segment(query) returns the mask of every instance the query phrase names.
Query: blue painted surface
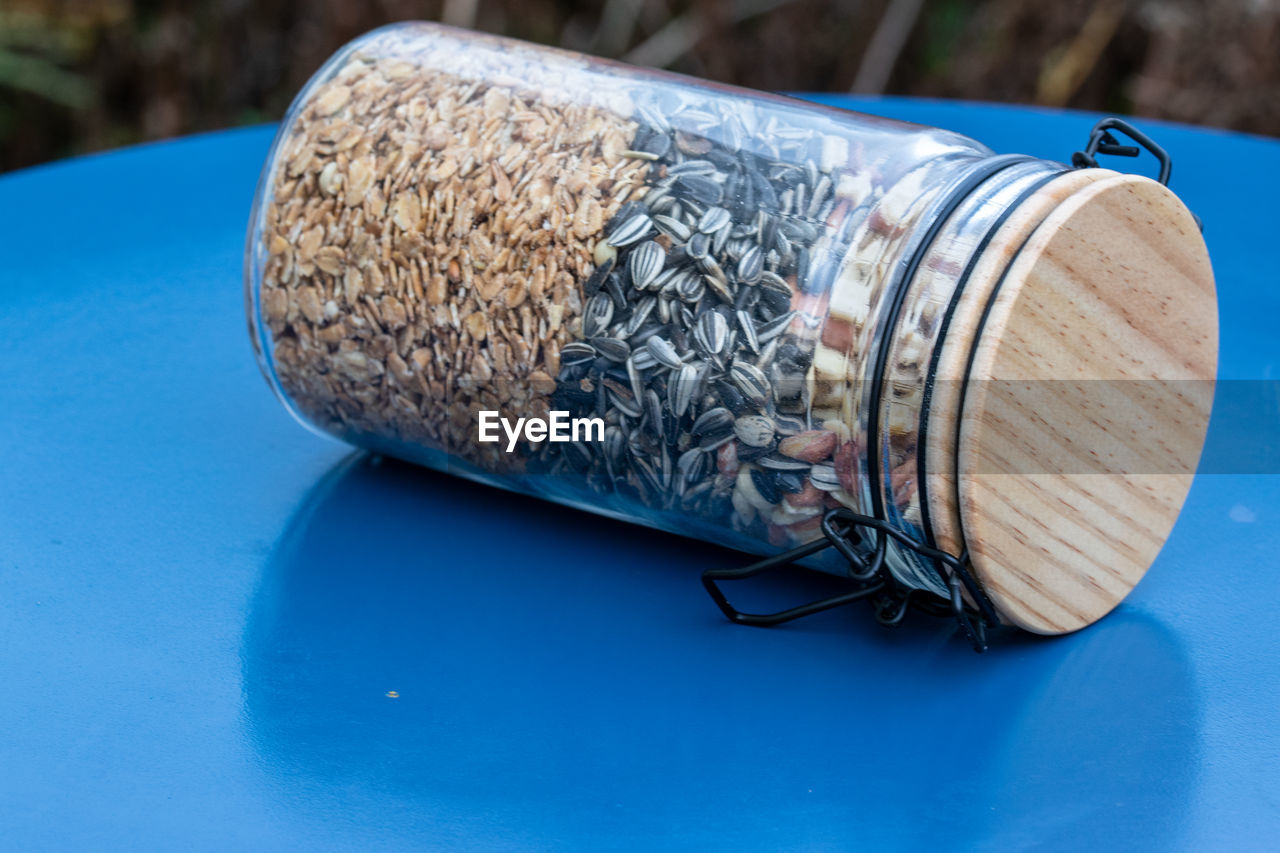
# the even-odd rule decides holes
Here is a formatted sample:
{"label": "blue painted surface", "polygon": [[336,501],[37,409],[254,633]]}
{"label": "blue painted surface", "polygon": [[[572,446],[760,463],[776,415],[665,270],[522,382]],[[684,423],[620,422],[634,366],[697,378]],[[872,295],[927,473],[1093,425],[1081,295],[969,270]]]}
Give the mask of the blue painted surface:
{"label": "blue painted surface", "polygon": [[[491,849],[1273,849],[1280,826],[1280,634],[1277,628],[1280,477],[1202,475],[1158,564],[1117,613],[1078,635],[1050,641],[1016,636],[977,657],[945,625],[922,619],[886,632],[860,611],[835,611],[771,632],[727,625],[696,583],[701,568],[736,558],[714,548],[561,509],[390,462],[375,466],[298,427],[271,396],[253,364],[242,312],[240,266],[245,221],[269,129],[222,133],[56,164],[0,178],[0,443],[0,847],[42,848],[363,849],[373,846]],[[1275,379],[1280,142],[1145,123],[1175,156],[1174,186],[1205,219],[1221,292],[1224,378]],[[999,149],[1063,158],[1082,144],[1094,117],[990,106],[841,99],[842,104],[967,132]]]}

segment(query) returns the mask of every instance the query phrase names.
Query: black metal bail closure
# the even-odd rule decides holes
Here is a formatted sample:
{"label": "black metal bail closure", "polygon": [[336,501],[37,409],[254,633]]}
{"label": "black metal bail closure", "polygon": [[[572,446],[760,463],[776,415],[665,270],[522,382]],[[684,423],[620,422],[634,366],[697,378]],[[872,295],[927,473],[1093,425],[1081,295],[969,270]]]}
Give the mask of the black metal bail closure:
{"label": "black metal bail closure", "polygon": [[[1153,155],[1159,164],[1158,182],[1167,187],[1170,181],[1172,169],[1172,159],[1165,149],[1129,122],[1117,117],[1108,117],[1099,121],[1092,130],[1085,149],[1074,153],[1071,160],[1072,166],[1078,168],[1098,168],[1097,155],[1138,157],[1142,151],[1138,146],[1121,144],[1112,131],[1122,133]],[[1198,228],[1203,232],[1203,223],[1199,216],[1192,214]]]}
{"label": "black metal bail closure", "polygon": [[[977,652],[987,650],[987,628],[999,623],[993,606],[969,570],[967,556],[957,557],[914,541],[885,521],[839,508],[828,510],[821,523],[823,538],[739,569],[707,569],[701,576],[705,588],[727,618],[738,624],[768,627],[861,600],[871,600],[877,621],[886,626],[897,626],[911,607],[933,616],[954,616]],[[716,582],[749,578],[771,570],[805,570],[828,574],[795,563],[832,546],[846,559],[850,567],[846,575],[852,586],[848,592],[769,614],[747,613],[734,608]],[[901,585],[885,565],[889,538],[932,562],[936,572],[951,594],[945,602],[926,591]],[[860,554],[858,548],[865,540],[864,534],[874,534],[874,543],[868,555]],[[966,592],[973,605],[965,601]]]}

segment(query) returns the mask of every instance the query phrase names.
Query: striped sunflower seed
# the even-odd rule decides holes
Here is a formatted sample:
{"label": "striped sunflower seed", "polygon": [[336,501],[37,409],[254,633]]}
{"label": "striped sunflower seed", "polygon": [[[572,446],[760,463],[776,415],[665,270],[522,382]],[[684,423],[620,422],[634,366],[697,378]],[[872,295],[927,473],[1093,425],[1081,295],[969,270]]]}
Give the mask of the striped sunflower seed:
{"label": "striped sunflower seed", "polygon": [[607,242],[616,247],[627,246],[640,240],[647,235],[652,228],[652,222],[648,214],[638,213],[623,221],[608,235]]}
{"label": "striped sunflower seed", "polygon": [[660,214],[652,217],[653,222],[660,232],[664,233],[681,243],[687,242],[694,233],[690,227],[678,219]]}
{"label": "striped sunflower seed", "polygon": [[685,363],[681,365],[678,371],[673,372],[669,380],[668,389],[669,403],[672,411],[676,417],[683,417],[688,410],[699,384],[699,369],[693,365]]}
{"label": "striped sunflower seed", "polygon": [[756,332],[760,343],[767,343],[778,337],[787,327],[795,316],[795,311],[788,311],[758,326]]}
{"label": "striped sunflower seed", "polygon": [[628,361],[633,364],[639,370],[646,370],[656,366],[658,362],[647,347],[641,347],[632,351],[632,353]]}
{"label": "striped sunflower seed", "polygon": [[668,177],[675,177],[683,175],[705,175],[714,173],[716,170],[715,164],[708,160],[694,159],[690,159],[670,167],[667,173]]}
{"label": "striped sunflower seed", "polygon": [[780,471],[806,471],[810,468],[810,464],[799,460],[775,454],[771,454],[757,459],[756,464],[764,468]]}
{"label": "striped sunflower seed", "polygon": [[834,466],[829,464],[815,464],[810,469],[810,480],[817,489],[827,492],[839,491],[842,487]]}
{"label": "striped sunflower seed", "polygon": [[752,447],[767,447],[772,443],[774,436],[774,423],[770,418],[760,415],[749,415],[737,419],[734,423],[734,432],[741,442]]}
{"label": "striped sunflower seed", "polygon": [[698,437],[710,434],[718,434],[728,430],[732,430],[734,423],[734,418],[731,412],[723,407],[717,407],[708,410],[696,419],[691,428],[691,433],[694,437]]}
{"label": "striped sunflower seed", "polygon": [[717,311],[707,311],[698,321],[695,331],[695,340],[699,347],[709,356],[719,355],[725,349],[728,343],[729,335],[729,328],[724,316]]}
{"label": "striped sunflower seed", "polygon": [[701,260],[706,258],[710,250],[710,238],[707,234],[699,232],[691,237],[686,247],[687,255],[696,260]]}
{"label": "striped sunflower seed", "polygon": [[598,293],[588,301],[583,313],[583,333],[588,338],[598,336],[607,329],[612,319],[614,311],[614,302],[607,294]]}
{"label": "striped sunflower seed", "polygon": [[615,265],[616,257],[612,258],[606,257],[603,263],[599,264],[587,279],[584,285],[584,291],[589,295],[593,295],[600,290]]}
{"label": "striped sunflower seed", "polygon": [[700,218],[697,229],[704,234],[715,234],[730,224],[731,218],[729,211],[721,207],[709,207]]}
{"label": "striped sunflower seed", "polygon": [[666,252],[660,244],[652,240],[648,240],[636,246],[631,252],[628,258],[627,265],[629,275],[634,286],[638,289],[645,289],[661,274],[666,258]]}
{"label": "striped sunflower seed", "polygon": [[704,295],[706,287],[701,276],[685,270],[676,280],[676,296],[686,302],[695,303]]}
{"label": "striped sunflower seed", "polygon": [[683,453],[678,459],[676,466],[683,482],[691,485],[706,476],[709,468],[710,455],[700,448],[693,448]]}
{"label": "striped sunflower seed", "polygon": [[758,246],[753,244],[740,256],[736,270],[738,280],[749,285],[759,282],[764,271],[763,262],[763,255]]}
{"label": "striped sunflower seed", "polygon": [[759,409],[765,408],[771,395],[770,383],[760,369],[744,361],[736,361],[730,371],[730,377],[734,384],[743,395],[747,402]]}
{"label": "striped sunflower seed", "polygon": [[[591,339],[590,343],[600,355],[611,361],[619,363],[625,362],[631,353],[631,348],[626,342],[616,338],[599,336]],[[563,364],[564,358],[564,351],[562,350],[561,359]]]}
{"label": "striped sunflower seed", "polygon": [[680,368],[683,363],[679,355],[671,344],[659,336],[655,335],[647,340],[647,348],[657,362],[669,368],[676,369]]}
{"label": "striped sunflower seed", "polygon": [[644,411],[650,433],[661,441],[663,428],[662,403],[660,398],[654,389],[650,388],[645,390],[644,401]]}
{"label": "striped sunflower seed", "polygon": [[645,297],[635,304],[624,328],[624,333],[629,337],[635,335],[648,319],[657,303],[656,297],[650,295]]}
{"label": "striped sunflower seed", "polygon": [[758,354],[760,350],[759,343],[755,328],[755,324],[748,312],[743,310],[737,310],[735,314],[748,346],[754,352]]}
{"label": "striped sunflower seed", "polygon": [[562,367],[568,367],[589,364],[597,358],[597,352],[592,345],[585,342],[571,342],[561,347],[560,358]]}

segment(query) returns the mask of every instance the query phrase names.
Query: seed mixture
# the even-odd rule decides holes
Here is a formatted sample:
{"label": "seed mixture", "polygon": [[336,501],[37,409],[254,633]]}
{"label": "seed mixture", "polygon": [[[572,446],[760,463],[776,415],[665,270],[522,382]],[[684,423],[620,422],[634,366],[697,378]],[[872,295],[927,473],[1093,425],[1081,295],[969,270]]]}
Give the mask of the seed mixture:
{"label": "seed mixture", "polygon": [[[825,509],[843,505],[863,512],[859,411],[878,310],[907,223],[929,200],[923,178],[893,177],[890,196],[835,124],[804,111],[679,83],[654,88],[620,71],[574,80],[588,62],[569,54],[468,34],[465,50],[447,30],[426,28],[365,38],[326,81],[310,88],[274,161],[262,227],[261,311],[280,388],[308,420],[340,437],[414,458],[426,447],[493,471],[540,475],[538,493],[657,519],[689,518],[778,546],[813,540]],[[551,408],[605,420],[604,442],[523,444],[515,455],[477,440],[477,412],[497,409],[505,418],[545,417]]]}
{"label": "seed mixture", "polygon": [[468,75],[427,70],[428,47],[387,34],[345,60],[335,75],[308,94],[278,155],[262,231],[267,256],[262,274],[261,311],[272,340],[275,371],[283,390],[308,419],[344,437],[373,436],[432,447],[500,471],[521,461],[475,441],[476,412],[485,408],[510,416],[545,415],[563,345],[581,336],[582,282],[590,275],[596,234],[624,202],[643,193],[646,162],[621,157],[636,127],[607,108],[579,103],[548,103],[541,91],[531,92],[508,74],[507,86]]}
{"label": "seed mixture", "polygon": [[[653,162],[644,199],[624,204],[607,227],[594,272],[585,283],[584,339],[564,348],[554,403],[576,414],[598,413],[607,423],[604,445],[577,444],[543,452],[553,472],[583,471],[595,490],[633,495],[647,506],[682,510],[706,517],[732,518],[736,529],[764,534],[774,545],[807,540],[818,534],[821,514],[852,481],[853,444],[839,408],[816,412],[811,367],[825,317],[823,309],[851,235],[827,223],[844,223],[856,201],[823,163],[825,137],[809,129],[771,127],[743,101],[705,98],[653,105],[637,97],[640,127],[626,155]],[[761,139],[785,146],[785,151],[761,149]],[[847,448],[840,459],[845,482],[837,471],[837,446]]]}

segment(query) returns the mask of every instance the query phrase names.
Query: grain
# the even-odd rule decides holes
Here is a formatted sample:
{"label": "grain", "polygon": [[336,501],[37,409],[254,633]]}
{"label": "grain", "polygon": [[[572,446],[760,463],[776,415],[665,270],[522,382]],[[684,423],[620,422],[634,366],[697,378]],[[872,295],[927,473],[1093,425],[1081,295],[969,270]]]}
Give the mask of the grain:
{"label": "grain", "polygon": [[281,145],[260,237],[265,255],[260,298],[280,385],[302,413],[319,426],[356,441],[363,435],[441,450],[495,470],[519,469],[524,457],[511,458],[475,441],[475,412],[490,407],[509,417],[526,416],[554,392],[561,350],[582,333],[583,284],[593,271],[604,226],[627,198],[642,193],[648,163],[609,154],[636,133],[633,121],[603,106],[554,100],[547,70],[524,74],[529,59],[512,50],[507,67],[488,68],[481,83],[460,57],[458,75],[442,71],[427,42],[390,33],[364,41],[327,79],[310,89]]}

